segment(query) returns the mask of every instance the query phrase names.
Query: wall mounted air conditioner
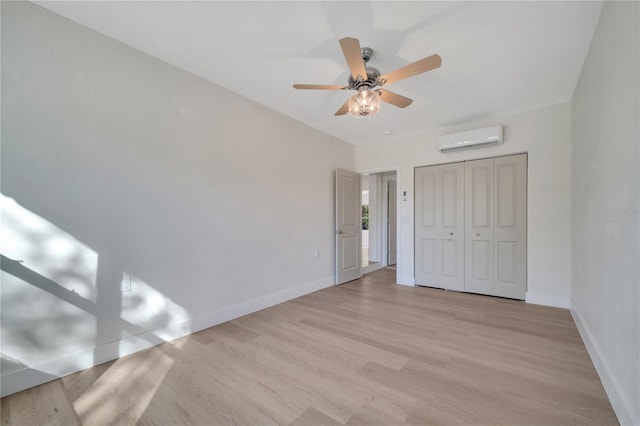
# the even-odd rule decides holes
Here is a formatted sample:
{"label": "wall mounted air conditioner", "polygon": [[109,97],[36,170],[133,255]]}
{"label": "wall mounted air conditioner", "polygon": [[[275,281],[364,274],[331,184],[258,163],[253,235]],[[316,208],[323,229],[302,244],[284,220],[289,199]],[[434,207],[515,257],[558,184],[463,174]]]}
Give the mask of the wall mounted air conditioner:
{"label": "wall mounted air conditioner", "polygon": [[440,152],[445,152],[474,147],[503,144],[503,125],[497,125],[473,130],[439,136],[439,146]]}

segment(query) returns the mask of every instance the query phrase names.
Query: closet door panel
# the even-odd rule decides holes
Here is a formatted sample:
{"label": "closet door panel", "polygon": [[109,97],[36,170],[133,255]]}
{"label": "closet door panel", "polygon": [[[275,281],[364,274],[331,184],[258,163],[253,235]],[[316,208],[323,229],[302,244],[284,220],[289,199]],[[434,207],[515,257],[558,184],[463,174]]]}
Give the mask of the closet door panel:
{"label": "closet door panel", "polygon": [[491,275],[490,254],[491,254],[490,241],[475,240],[471,241],[471,250],[466,252],[471,256],[471,268],[469,272],[471,279],[485,283],[490,280]]}
{"label": "closet door panel", "polygon": [[435,286],[437,281],[436,258],[437,260],[436,238],[424,238],[420,240],[421,249],[421,253],[420,257],[421,261],[421,272],[424,278],[419,284],[422,285],[426,285]]}
{"label": "closet door panel", "polygon": [[464,257],[464,163],[454,163],[438,167],[438,180],[439,184],[438,197],[439,201],[438,205],[439,241],[439,280],[442,287],[448,290],[464,291]]}
{"label": "closet door panel", "polygon": [[496,158],[494,161],[495,169],[495,216],[494,231],[495,247],[494,251],[496,260],[495,265],[495,282],[493,294],[504,297],[524,299],[526,292],[526,154]]}
{"label": "closet door panel", "polygon": [[464,289],[464,163],[455,163],[443,165],[423,167],[415,169],[415,219],[415,284],[460,291]]}
{"label": "closet door panel", "polygon": [[479,229],[483,228],[489,230],[491,229],[491,194],[492,178],[491,180],[492,170],[490,160],[482,161],[482,164],[468,164],[467,171],[470,175],[470,179],[467,180],[467,188],[471,190],[470,199],[471,226],[475,229]]}
{"label": "closet door panel", "polygon": [[465,291],[475,293],[492,294],[494,278],[493,273],[494,269],[493,264],[494,259],[493,250],[493,212],[492,205],[493,199],[492,195],[493,187],[493,159],[469,161],[465,163],[465,246],[466,250],[465,265],[466,270],[465,281]]}
{"label": "closet door panel", "polygon": [[459,220],[457,212],[457,197],[459,192],[458,189],[459,172],[458,167],[451,167],[451,169],[445,169],[440,172],[440,226],[443,228],[455,229],[459,223]]}
{"label": "closet door panel", "polygon": [[457,277],[458,269],[457,265],[458,261],[458,256],[457,254],[458,250],[457,245],[455,240],[441,240],[441,249],[440,258],[441,262],[440,267],[440,274],[443,279],[450,277]]}
{"label": "closet door panel", "polygon": [[437,235],[437,208],[436,204],[437,198],[437,167],[424,167],[415,169],[415,221],[415,283],[419,285],[439,287],[437,276]]}

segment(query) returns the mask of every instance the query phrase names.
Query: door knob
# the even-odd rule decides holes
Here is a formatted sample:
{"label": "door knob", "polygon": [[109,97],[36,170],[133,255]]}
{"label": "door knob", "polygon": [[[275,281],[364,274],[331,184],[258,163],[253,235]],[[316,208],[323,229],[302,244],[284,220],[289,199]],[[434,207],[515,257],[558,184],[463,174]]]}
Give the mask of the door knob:
{"label": "door knob", "polygon": [[338,230],[337,229],[336,234],[342,234],[345,233],[341,230]]}
{"label": "door knob", "polygon": [[450,232],[450,236],[453,236],[453,232]]}
{"label": "door knob", "polygon": [[476,237],[477,235],[479,238],[480,234],[481,233],[476,233]]}

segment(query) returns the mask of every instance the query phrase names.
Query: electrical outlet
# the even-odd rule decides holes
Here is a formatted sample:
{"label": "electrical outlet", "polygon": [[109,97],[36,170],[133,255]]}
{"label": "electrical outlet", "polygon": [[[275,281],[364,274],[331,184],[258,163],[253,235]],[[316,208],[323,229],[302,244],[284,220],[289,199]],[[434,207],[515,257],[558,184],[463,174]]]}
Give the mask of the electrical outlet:
{"label": "electrical outlet", "polygon": [[124,292],[131,291],[131,276],[126,274],[123,274],[122,280],[121,283],[121,292]]}

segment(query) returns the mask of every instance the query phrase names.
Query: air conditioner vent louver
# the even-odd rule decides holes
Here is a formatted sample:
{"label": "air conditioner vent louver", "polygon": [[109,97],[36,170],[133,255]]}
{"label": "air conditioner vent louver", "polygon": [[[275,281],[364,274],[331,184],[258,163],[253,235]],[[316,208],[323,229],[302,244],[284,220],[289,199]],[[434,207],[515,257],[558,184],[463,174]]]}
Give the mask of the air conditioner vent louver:
{"label": "air conditioner vent louver", "polygon": [[440,152],[445,152],[476,147],[503,144],[503,125],[497,125],[473,130],[439,136],[439,146]]}

